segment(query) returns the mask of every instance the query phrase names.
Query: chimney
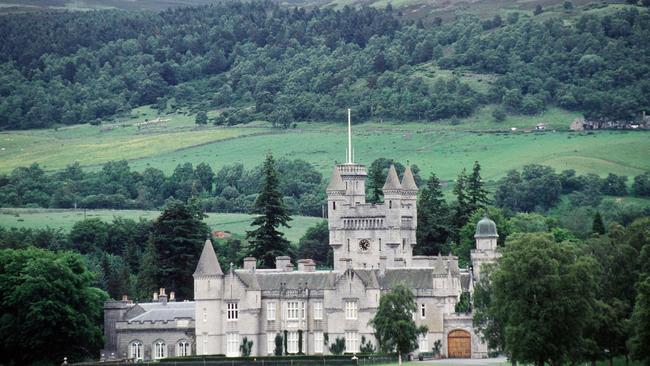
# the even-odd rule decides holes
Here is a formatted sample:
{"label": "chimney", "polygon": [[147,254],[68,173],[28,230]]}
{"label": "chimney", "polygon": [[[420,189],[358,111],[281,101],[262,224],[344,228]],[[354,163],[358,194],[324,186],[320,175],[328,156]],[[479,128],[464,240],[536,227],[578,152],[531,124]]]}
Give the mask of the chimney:
{"label": "chimney", "polygon": [[165,288],[160,288],[160,292],[158,296],[160,300],[163,304],[167,304],[168,297],[167,296],[165,293]]}
{"label": "chimney", "polygon": [[171,291],[169,296],[169,300],[170,302],[174,302],[175,300],[175,292],[173,291]]}
{"label": "chimney", "polygon": [[256,258],[252,257],[247,257],[243,259],[244,265],[244,270],[248,270],[252,272],[254,272],[256,268]]}
{"label": "chimney", "polygon": [[315,270],[315,262],[311,259],[300,259],[298,262],[298,271],[305,272],[314,272]]}
{"label": "chimney", "polygon": [[286,256],[279,256],[277,257],[276,258],[276,269],[282,271],[292,271],[293,269],[293,265],[292,267],[290,257]]}
{"label": "chimney", "polygon": [[158,302],[158,294],[159,293],[155,292],[153,294],[153,300],[151,301],[155,302]]}
{"label": "chimney", "polygon": [[128,302],[129,300],[128,301],[128,297],[126,294],[122,296],[122,302]]}

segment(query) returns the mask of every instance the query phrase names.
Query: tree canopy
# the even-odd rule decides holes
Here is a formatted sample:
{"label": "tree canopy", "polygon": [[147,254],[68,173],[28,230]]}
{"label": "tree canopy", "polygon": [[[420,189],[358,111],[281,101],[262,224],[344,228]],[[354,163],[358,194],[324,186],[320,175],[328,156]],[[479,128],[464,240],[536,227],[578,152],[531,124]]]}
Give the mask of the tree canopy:
{"label": "tree canopy", "polygon": [[12,365],[21,365],[38,363],[51,364],[60,364],[65,356],[71,361],[79,361],[95,358],[103,344],[100,322],[102,318],[103,304],[108,294],[93,286],[94,275],[87,269],[81,256],[71,252],[53,252],[33,247],[19,250],[7,249],[0,250],[0,291],[3,295],[0,300],[0,349],[3,356],[3,362]]}

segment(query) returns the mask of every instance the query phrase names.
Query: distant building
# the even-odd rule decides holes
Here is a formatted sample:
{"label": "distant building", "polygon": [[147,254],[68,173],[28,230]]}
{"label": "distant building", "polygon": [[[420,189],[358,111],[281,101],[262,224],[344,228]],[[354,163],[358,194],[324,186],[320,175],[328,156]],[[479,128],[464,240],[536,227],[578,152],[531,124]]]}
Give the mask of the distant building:
{"label": "distant building", "polygon": [[[192,354],[238,356],[243,338],[253,341],[252,355],[269,355],[274,353],[276,335],[286,337],[287,353],[329,354],[328,346],[338,338],[345,338],[345,352],[358,353],[363,339],[376,345],[373,330],[368,324],[377,311],[381,295],[397,284],[404,284],[413,291],[418,306],[414,318],[416,324],[428,326],[429,332],[419,339],[419,351],[430,352],[436,341],[441,341],[443,357],[487,358],[487,347],[476,334],[472,326],[471,314],[456,314],[455,307],[463,291],[472,291],[474,280],[480,277],[482,263],[494,262],[499,256],[496,246],[498,236],[494,222],[485,218],[478,223],[476,233],[476,249],[472,253],[473,272],[458,267],[458,258],[453,256],[415,256],[417,215],[416,198],[418,190],[411,169],[407,168],[400,182],[395,168],[391,166],[383,188],[384,202],[379,204],[365,203],[365,166],[352,161],[351,139],[349,135],[347,163],[335,166],[327,189],[328,205],[329,241],[334,253],[334,269],[318,270],[311,259],[300,259],[296,270],[288,257],[277,257],[275,269],[258,269],[256,258],[245,258],[243,269],[228,268],[225,273],[220,266],[211,241],[206,241],[194,275],[195,301],[186,303],[160,302],[162,291],[155,303],[137,304],[109,301],[105,305],[107,341],[103,356],[144,360],[182,354],[181,342],[190,341]],[[164,351],[159,353],[161,341]]]}

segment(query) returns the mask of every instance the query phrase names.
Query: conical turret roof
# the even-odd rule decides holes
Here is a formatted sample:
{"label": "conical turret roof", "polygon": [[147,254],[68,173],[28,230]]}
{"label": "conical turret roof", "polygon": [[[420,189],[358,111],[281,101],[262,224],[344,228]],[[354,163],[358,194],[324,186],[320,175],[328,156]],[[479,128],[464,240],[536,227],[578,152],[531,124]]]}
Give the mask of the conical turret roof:
{"label": "conical turret roof", "polygon": [[404,174],[401,185],[404,190],[418,190],[418,188],[415,182],[410,166],[408,166],[405,171]]}
{"label": "conical turret roof", "polygon": [[205,243],[198,263],[195,271],[193,276],[201,276],[224,275],[221,269],[215,252],[211,241],[208,238]]}
{"label": "conical turret roof", "polygon": [[395,169],[394,165],[391,165],[389,169],[386,181],[383,187],[383,190],[397,190],[402,189],[402,187],[399,181],[399,179]]}
{"label": "conical turret roof", "polygon": [[340,174],[338,167],[335,166],[332,172],[331,178],[326,190],[329,191],[338,191],[345,190],[345,185]]}

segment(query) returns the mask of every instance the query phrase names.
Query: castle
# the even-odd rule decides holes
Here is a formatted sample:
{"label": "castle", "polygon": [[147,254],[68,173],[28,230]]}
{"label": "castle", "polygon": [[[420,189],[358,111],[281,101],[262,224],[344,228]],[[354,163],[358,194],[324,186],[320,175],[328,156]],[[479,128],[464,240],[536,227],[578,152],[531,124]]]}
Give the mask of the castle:
{"label": "castle", "polygon": [[477,223],[476,250],[472,251],[473,270],[459,269],[457,256],[415,256],[417,215],[416,198],[418,190],[411,169],[407,167],[400,182],[394,167],[390,167],[383,189],[384,203],[370,204],[365,202],[365,166],[353,162],[351,136],[348,132],[347,162],[334,167],[327,190],[328,208],[329,242],[334,254],[334,269],[318,270],[311,259],[298,259],[297,270],[288,257],[277,257],[275,269],[256,269],[256,258],[245,258],[241,270],[231,266],[224,272],[220,266],[211,242],[206,241],[194,274],[194,302],[173,302],[162,288],[151,303],[134,304],[127,300],[107,302],[105,306],[106,345],[101,358],[128,358],[143,360],[189,354],[239,356],[242,340],[252,341],[251,355],[274,355],[277,335],[286,339],[287,353],[329,354],[329,346],[338,338],[345,339],[345,353],[358,353],[363,345],[370,343],[377,347],[372,328],[368,324],[377,310],[381,296],[393,286],[402,284],[413,290],[418,311],[412,316],[417,325],[426,325],[429,331],[419,339],[419,351],[430,352],[437,343],[443,357],[487,358],[487,347],[476,334],[472,326],[471,314],[457,314],[454,309],[463,291],[472,292],[474,282],[480,278],[480,268],[483,263],[494,262],[499,255],[496,246],[498,236],[495,223],[486,218]]}

